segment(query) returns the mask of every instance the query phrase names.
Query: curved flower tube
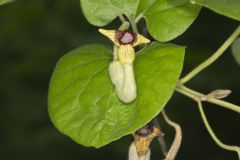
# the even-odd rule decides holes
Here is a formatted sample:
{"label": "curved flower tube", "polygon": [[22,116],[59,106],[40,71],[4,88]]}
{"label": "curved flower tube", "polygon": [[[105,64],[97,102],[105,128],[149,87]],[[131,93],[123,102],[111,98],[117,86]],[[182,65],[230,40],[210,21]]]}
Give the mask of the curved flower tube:
{"label": "curved flower tube", "polygon": [[151,150],[149,149],[146,154],[147,155],[139,156],[137,153],[136,146],[134,142],[133,141],[129,148],[128,159],[129,160],[150,160]]}
{"label": "curved flower tube", "polygon": [[122,87],[120,89],[116,87],[117,93],[117,95],[119,98],[120,99],[126,103],[130,103],[131,102],[135,99],[136,99],[137,95],[137,88],[136,86],[134,73],[133,66],[132,64],[123,64],[123,72],[124,74]]}

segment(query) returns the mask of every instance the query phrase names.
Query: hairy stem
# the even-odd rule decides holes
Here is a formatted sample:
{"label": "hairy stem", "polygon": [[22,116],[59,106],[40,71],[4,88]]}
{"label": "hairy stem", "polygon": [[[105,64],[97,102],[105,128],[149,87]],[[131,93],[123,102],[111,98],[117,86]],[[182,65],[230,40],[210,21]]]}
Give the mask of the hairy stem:
{"label": "hairy stem", "polygon": [[[209,124],[209,123],[204,112],[203,107],[201,101],[197,101],[200,113],[203,120],[204,124],[210,135],[217,145],[222,148],[226,150],[235,151],[238,153],[238,157],[240,153],[240,147],[236,146],[233,146],[227,145],[221,142],[217,137]],[[240,160],[240,157],[239,158]]]}
{"label": "hairy stem", "polygon": [[175,90],[180,93],[198,102],[199,101],[206,101],[223,107],[234,111],[238,113],[240,113],[240,106],[238,106],[228,102],[214,98],[209,98],[205,95],[203,94],[188,88],[182,85],[178,85]]}
{"label": "hairy stem", "polygon": [[197,75],[200,72],[206,68],[218,59],[226,50],[232,43],[240,34],[240,26],[237,27],[237,28],[231,35],[222,45],[213,55],[199,65],[189,73],[181,79],[180,80],[181,83],[183,84],[187,82]]}

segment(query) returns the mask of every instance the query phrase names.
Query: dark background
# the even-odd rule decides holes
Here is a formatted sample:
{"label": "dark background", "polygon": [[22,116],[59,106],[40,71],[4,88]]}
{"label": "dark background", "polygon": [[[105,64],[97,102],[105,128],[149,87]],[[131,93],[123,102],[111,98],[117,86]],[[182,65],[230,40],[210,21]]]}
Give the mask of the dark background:
{"label": "dark background", "polygon": [[[78,0],[19,0],[19,1],[0,7],[0,159],[3,160],[74,160],[105,160],[109,159],[120,160],[127,159],[127,153],[128,147],[131,142],[131,137],[127,136],[100,149],[86,148],[77,144],[57,131],[52,124],[49,119],[47,111],[47,94],[49,81],[51,74],[58,59],[67,52],[77,47],[85,44],[98,43],[110,44],[106,38],[102,36],[97,32],[97,28],[89,24],[83,16],[80,9]],[[176,160],[237,160],[236,153],[220,149],[211,139],[202,122],[196,104],[191,100],[177,93],[176,92],[166,107],[166,109],[170,117],[181,125],[183,129],[183,143],[180,151]],[[239,24],[235,21],[216,14],[206,9],[202,9],[199,17],[189,29],[181,36],[172,42],[188,46],[183,74],[187,72],[212,54],[224,41]],[[234,60],[229,49],[220,59],[190,82],[188,86],[205,93],[215,89],[224,88],[230,89],[234,92],[227,99],[227,100],[240,105],[239,94],[240,96],[240,68]],[[211,125],[219,138],[224,142],[228,144],[240,145],[240,121],[239,114],[211,104],[203,104]],[[172,142],[174,131],[172,128],[167,126],[160,116],[160,121],[168,143]],[[163,159],[160,149],[156,141],[152,145],[152,160],[156,160]],[[113,23],[119,23],[118,20]]]}

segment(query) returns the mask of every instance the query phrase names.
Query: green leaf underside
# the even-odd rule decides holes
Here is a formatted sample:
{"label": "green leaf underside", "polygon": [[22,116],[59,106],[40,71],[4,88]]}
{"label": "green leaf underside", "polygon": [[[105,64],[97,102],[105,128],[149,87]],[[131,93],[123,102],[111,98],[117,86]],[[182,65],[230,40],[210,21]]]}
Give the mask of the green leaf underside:
{"label": "green leaf underside", "polygon": [[114,19],[118,16],[124,14],[132,21],[138,16],[141,15],[145,17],[150,34],[157,40],[161,42],[169,41],[175,38],[184,33],[197,17],[199,13],[201,6],[191,4],[188,0],[103,0],[99,1],[93,0],[80,0],[82,10],[87,20],[92,24],[96,26],[104,26],[110,23]]}
{"label": "green leaf underside", "polygon": [[145,11],[146,11],[158,0],[140,0],[137,12],[137,16],[138,15],[145,13]]}
{"label": "green leaf underside", "polygon": [[3,5],[7,4],[16,0],[0,0],[0,6]]}
{"label": "green leaf underside", "polygon": [[90,23],[96,26],[104,26],[108,24],[114,19],[118,16],[124,14],[130,18],[132,20],[133,20],[137,11],[139,0],[80,0],[82,10],[85,16],[89,22]]}
{"label": "green leaf underside", "polygon": [[161,42],[164,42],[169,41],[177,37],[186,31],[189,27],[194,21],[197,17],[201,8],[197,5],[194,5],[185,0],[158,0],[144,13],[144,17],[145,17],[150,34],[157,40]]}
{"label": "green leaf underside", "polygon": [[184,58],[185,47],[153,44],[148,47],[137,55],[134,65],[136,78],[138,89],[138,97],[132,104],[124,104],[118,100],[115,91],[108,74],[108,66],[112,59],[111,51],[99,45],[91,45],[79,48],[61,58],[56,67],[52,76],[50,86],[48,108],[51,119],[57,128],[63,133],[67,135],[80,144],[87,146],[93,146],[98,148],[133,132],[148,122],[153,118],[161,111],[168,101],[173,93],[177,81],[181,72]]}
{"label": "green leaf underside", "polygon": [[240,38],[239,38],[235,40],[232,46],[232,52],[235,59],[238,64],[240,65]]}
{"label": "green leaf underside", "polygon": [[233,19],[238,20],[240,21],[240,0],[194,0],[197,4],[201,5],[214,11],[217,13],[221,14]]}

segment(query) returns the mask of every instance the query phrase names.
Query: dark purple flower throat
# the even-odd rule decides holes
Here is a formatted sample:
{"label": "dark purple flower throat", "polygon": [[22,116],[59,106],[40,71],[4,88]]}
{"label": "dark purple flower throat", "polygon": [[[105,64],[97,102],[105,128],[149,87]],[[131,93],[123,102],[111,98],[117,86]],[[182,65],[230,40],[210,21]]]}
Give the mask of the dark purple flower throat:
{"label": "dark purple flower throat", "polygon": [[118,41],[121,45],[133,44],[136,40],[136,34],[133,32],[126,30],[122,31],[117,31],[116,37]]}

